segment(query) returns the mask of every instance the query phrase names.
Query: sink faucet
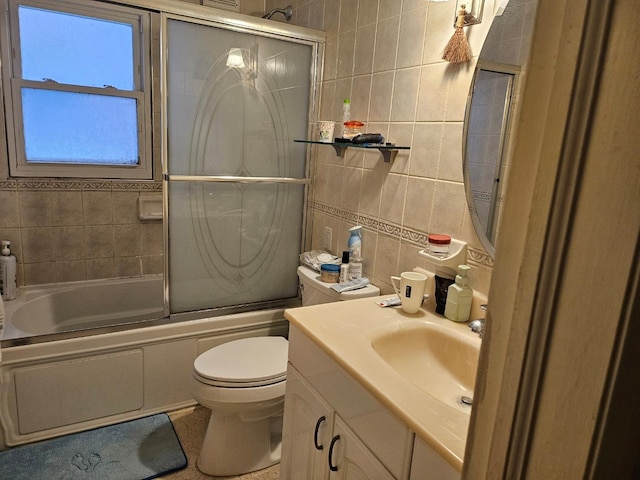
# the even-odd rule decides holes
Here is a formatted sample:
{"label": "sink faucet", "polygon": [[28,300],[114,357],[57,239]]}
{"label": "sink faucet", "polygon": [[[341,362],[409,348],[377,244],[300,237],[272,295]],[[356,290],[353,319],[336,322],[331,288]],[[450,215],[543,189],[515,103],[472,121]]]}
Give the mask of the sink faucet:
{"label": "sink faucet", "polygon": [[[485,326],[485,320],[484,318],[482,319],[477,319],[472,321],[468,324],[470,329],[475,333],[479,334],[480,338],[482,338],[482,334],[484,330]],[[479,307],[484,311],[488,310],[487,309],[487,304],[483,304]]]}

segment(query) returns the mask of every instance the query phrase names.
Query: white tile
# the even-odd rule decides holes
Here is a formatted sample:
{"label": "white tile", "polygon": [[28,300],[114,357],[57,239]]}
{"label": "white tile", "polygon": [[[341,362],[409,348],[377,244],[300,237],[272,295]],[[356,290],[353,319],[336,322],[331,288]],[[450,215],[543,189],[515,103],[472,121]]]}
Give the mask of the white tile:
{"label": "white tile", "polygon": [[416,101],[418,94],[418,90],[420,82],[420,75],[421,71],[419,67],[402,70],[396,70],[395,75],[391,114],[391,121],[414,121],[416,116]]}

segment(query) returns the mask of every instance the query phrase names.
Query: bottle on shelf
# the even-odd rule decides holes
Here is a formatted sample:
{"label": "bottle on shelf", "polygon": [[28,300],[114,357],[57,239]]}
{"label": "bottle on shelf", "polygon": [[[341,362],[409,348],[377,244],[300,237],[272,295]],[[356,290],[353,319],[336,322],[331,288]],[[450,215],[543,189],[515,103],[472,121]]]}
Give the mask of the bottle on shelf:
{"label": "bottle on shelf", "polygon": [[351,116],[350,105],[350,99],[346,97],[343,101],[342,108],[342,120],[340,128],[340,136],[344,138],[345,130],[345,122],[349,121]]}

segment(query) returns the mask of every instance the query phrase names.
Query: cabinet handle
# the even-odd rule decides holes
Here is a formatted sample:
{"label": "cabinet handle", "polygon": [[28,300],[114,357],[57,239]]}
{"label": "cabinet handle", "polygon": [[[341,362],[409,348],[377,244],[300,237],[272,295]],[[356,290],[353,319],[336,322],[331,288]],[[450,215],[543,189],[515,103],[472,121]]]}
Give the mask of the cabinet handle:
{"label": "cabinet handle", "polygon": [[318,420],[315,427],[313,441],[314,441],[314,445],[317,450],[323,450],[323,445],[319,444],[318,441],[318,436],[320,425],[326,420],[326,416],[321,416]]}
{"label": "cabinet handle", "polygon": [[330,444],[329,452],[328,457],[329,466],[330,470],[334,472],[338,471],[338,466],[334,465],[333,466],[332,460],[333,454],[333,450],[338,440],[340,440],[340,435],[336,435],[332,440]]}

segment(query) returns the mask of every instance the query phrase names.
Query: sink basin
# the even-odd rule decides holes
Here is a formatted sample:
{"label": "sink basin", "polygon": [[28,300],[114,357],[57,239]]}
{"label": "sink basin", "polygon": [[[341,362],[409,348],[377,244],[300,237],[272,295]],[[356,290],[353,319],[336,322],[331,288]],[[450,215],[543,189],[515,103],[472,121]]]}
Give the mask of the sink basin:
{"label": "sink basin", "polygon": [[378,356],[401,376],[420,389],[435,397],[439,400],[458,409],[469,412],[469,406],[461,402],[461,396],[472,397],[476,376],[481,340],[476,336],[471,335],[454,328],[449,329],[440,325],[427,322],[417,321],[404,323],[399,327],[385,328],[372,332],[371,345]]}

